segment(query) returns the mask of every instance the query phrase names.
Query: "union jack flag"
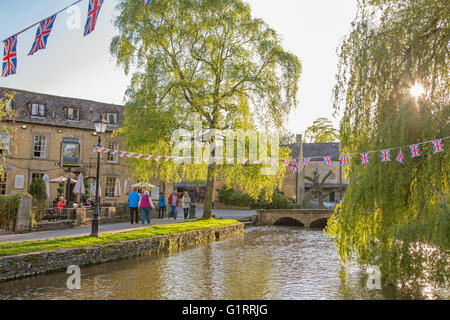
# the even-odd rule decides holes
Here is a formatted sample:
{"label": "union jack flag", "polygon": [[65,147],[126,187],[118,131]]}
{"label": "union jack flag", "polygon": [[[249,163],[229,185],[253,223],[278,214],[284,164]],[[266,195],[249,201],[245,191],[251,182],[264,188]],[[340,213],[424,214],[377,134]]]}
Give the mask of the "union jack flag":
{"label": "union jack flag", "polygon": [[402,164],[404,163],[404,156],[401,149],[400,149],[398,154],[396,158],[396,160]]}
{"label": "union jack flag", "polygon": [[172,156],[168,156],[165,158],[165,162],[167,162],[171,157]]}
{"label": "union jack flag", "polygon": [[386,149],[381,151],[381,161],[384,162],[390,162],[391,160],[390,154],[390,150],[388,149]]}
{"label": "union jack flag", "polygon": [[290,159],[286,159],[283,164],[283,167],[288,167],[291,162],[291,160]]}
{"label": "union jack flag", "polygon": [[263,160],[264,159],[257,159],[254,163],[256,164],[260,164]]}
{"label": "union jack flag", "polygon": [[113,150],[113,151],[109,153],[112,155],[114,155],[118,153],[118,150]]}
{"label": "union jack flag", "polygon": [[360,153],[361,163],[365,165],[369,163],[369,152],[362,152],[364,153]]}
{"label": "union jack flag", "polygon": [[243,160],[243,164],[248,163],[246,162],[250,159],[244,158]]}
{"label": "union jack flag", "polygon": [[301,163],[301,165],[306,166],[310,165],[311,159],[311,157],[306,157],[305,159],[304,157]]}
{"label": "union jack flag", "polygon": [[131,158],[135,153],[129,153],[125,156],[128,158]]}
{"label": "union jack flag", "polygon": [[37,30],[34,43],[28,55],[32,55],[38,51],[46,48],[47,41],[50,34],[52,30],[53,25],[57,15],[56,14],[42,21],[41,21]]}
{"label": "union jack flag", "polygon": [[149,155],[144,159],[148,161],[149,160],[153,157],[153,155]]}
{"label": "union jack flag", "polygon": [[16,50],[17,42],[17,35],[11,37],[3,42],[5,46],[4,50],[4,54],[2,64],[2,77],[6,77],[11,75],[16,74],[17,64],[17,54]]}
{"label": "union jack flag", "polygon": [[99,14],[101,8],[103,3],[103,0],[89,0],[89,4],[88,13],[87,19],[85,27],[84,36],[86,36],[90,34],[90,33],[94,31]]}
{"label": "union jack flag", "polygon": [[140,159],[143,155],[144,154],[139,154],[135,156],[136,159]]}
{"label": "union jack flag", "polygon": [[274,166],[277,161],[277,159],[273,159],[271,160],[269,165],[272,166]]}
{"label": "union jack flag", "polygon": [[162,156],[157,156],[153,159],[157,162],[158,162]]}
{"label": "union jack flag", "polygon": [[434,140],[432,141],[434,152],[435,153],[439,153],[444,151],[444,148],[443,144],[442,139],[436,139],[438,140]]}
{"label": "union jack flag", "polygon": [[105,148],[103,147],[97,147],[97,152],[99,152],[99,153],[103,151]]}
{"label": "union jack flag", "polygon": [[415,158],[416,157],[420,157],[420,153],[419,146],[418,144],[414,144],[409,146],[411,154],[411,157]]}
{"label": "union jack flag", "polygon": [[127,153],[128,152],[124,152],[120,153],[119,157],[121,157],[121,158],[125,156]]}
{"label": "union jack flag", "polygon": [[104,154],[105,153],[108,153],[111,149],[103,149]]}
{"label": "union jack flag", "polygon": [[227,160],[226,158],[227,162],[232,163],[230,162],[234,162],[234,158],[227,158]]}
{"label": "union jack flag", "polygon": [[349,165],[349,155],[341,155],[340,162],[341,160],[342,165],[347,166]]}
{"label": "union jack flag", "polygon": [[292,170],[295,172],[299,171],[298,170],[298,163],[295,159],[292,164]]}
{"label": "union jack flag", "polygon": [[323,157],[324,161],[324,164],[329,167],[333,166],[332,165],[332,163],[331,156],[325,156]]}
{"label": "union jack flag", "polygon": [[151,1],[152,0],[145,0],[145,5],[149,4]]}

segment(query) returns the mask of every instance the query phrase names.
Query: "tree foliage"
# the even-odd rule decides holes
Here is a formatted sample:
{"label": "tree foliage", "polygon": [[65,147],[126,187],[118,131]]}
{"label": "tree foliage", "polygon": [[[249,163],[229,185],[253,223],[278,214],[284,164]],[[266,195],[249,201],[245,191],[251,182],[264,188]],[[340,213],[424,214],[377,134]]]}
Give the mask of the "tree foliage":
{"label": "tree foliage", "polygon": [[[359,0],[358,13],[350,35],[344,39],[339,51],[340,60],[334,99],[335,112],[343,114],[340,129],[342,153],[349,153],[403,146],[417,142],[450,136],[450,111],[448,98],[449,42],[449,11],[448,0],[398,0],[373,1]],[[404,149],[405,159],[404,165],[397,162],[382,163],[378,155],[372,152],[370,164],[364,166],[354,157],[348,174],[349,186],[340,209],[329,222],[327,230],[334,238],[343,262],[351,260],[353,255],[362,264],[375,264],[380,266],[384,279],[389,282],[412,283],[427,274],[431,280],[446,284],[449,272],[448,265],[450,240],[449,205],[449,180],[450,157],[448,140],[444,140],[445,152],[434,155],[431,143],[420,146],[422,154],[420,158],[410,158],[408,149]],[[409,91],[418,83],[425,88],[424,94],[416,99]],[[399,149],[393,149],[391,155],[394,159]]]}
{"label": "tree foliage", "polygon": [[[124,127],[117,133],[124,135],[127,147],[137,152],[169,155],[174,144],[170,137],[173,130],[182,129],[193,131],[193,119],[201,121],[203,127],[221,130],[283,127],[286,117],[295,105],[301,66],[298,58],[282,49],[277,33],[260,19],[252,18],[249,5],[239,0],[158,0],[145,7],[141,0],[120,0],[117,8],[120,13],[114,22],[120,33],[111,42],[111,52],[127,73],[134,70],[130,86],[127,91]],[[191,181],[206,180],[207,184],[204,217],[208,218],[211,213],[213,182],[219,177],[229,185],[238,185],[253,197],[257,197],[262,189],[271,189],[281,183],[284,168],[273,176],[263,176],[259,174],[260,167],[252,165],[233,165],[199,164],[180,166],[169,161],[151,162],[135,161],[131,163],[135,168],[138,175],[143,179],[157,175],[165,181],[176,181],[184,178]],[[288,154],[288,150],[281,151]]]}
{"label": "tree foliage", "polygon": [[[6,144],[4,138],[8,138],[11,139],[11,134],[15,131],[13,127],[11,127],[8,123],[4,121],[5,119],[10,120],[14,120],[17,114],[12,107],[12,105],[14,98],[14,92],[6,92],[3,97],[0,98],[0,150],[3,150],[0,154],[1,159],[4,164],[5,160],[5,155],[12,150],[5,150],[11,147]],[[4,178],[4,167],[2,163],[0,166],[0,179]]]}
{"label": "tree foliage", "polygon": [[338,137],[337,130],[333,126],[330,120],[326,118],[322,117],[315,120],[311,126],[309,126],[305,132],[305,142],[308,138],[310,141],[308,142],[323,143],[327,143],[336,141]]}

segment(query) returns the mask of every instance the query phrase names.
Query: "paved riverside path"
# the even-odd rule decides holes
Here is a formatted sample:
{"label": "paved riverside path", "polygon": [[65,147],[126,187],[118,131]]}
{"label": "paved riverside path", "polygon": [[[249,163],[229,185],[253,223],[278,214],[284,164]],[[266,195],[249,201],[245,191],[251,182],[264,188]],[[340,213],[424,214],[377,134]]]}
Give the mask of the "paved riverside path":
{"label": "paved riverside path", "polygon": [[[91,226],[85,227],[47,231],[26,233],[27,234],[14,234],[10,233],[6,234],[0,234],[0,243],[5,242],[15,242],[39,240],[51,239],[65,237],[72,237],[89,235],[91,230]],[[139,224],[132,224],[129,222],[116,223],[99,225],[99,234],[110,233],[115,233],[125,231],[140,229],[148,227],[148,224],[142,225],[139,219]],[[238,219],[236,220],[246,219],[257,213],[255,210],[216,210],[214,209],[212,214],[219,218]],[[178,209],[178,215],[176,220],[165,218],[161,219],[155,218],[151,218],[151,225],[158,225],[184,222],[189,220],[184,220],[182,210]],[[196,217],[201,219],[203,212],[203,208],[196,208]],[[166,211],[166,217],[167,215],[167,209]]]}

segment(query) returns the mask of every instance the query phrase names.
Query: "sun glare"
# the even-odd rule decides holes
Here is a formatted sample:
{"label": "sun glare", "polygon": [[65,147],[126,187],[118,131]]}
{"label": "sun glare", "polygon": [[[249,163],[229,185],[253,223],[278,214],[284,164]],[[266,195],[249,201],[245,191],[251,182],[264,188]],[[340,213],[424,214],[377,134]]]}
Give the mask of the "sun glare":
{"label": "sun glare", "polygon": [[411,87],[410,92],[413,97],[417,98],[423,94],[425,90],[424,89],[421,85],[416,83],[417,84],[413,84],[415,85]]}

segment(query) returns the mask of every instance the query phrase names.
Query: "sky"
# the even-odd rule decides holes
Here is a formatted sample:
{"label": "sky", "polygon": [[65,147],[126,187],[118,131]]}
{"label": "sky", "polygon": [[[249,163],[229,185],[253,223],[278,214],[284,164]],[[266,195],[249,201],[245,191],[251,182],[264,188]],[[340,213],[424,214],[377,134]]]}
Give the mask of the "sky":
{"label": "sky", "polygon": [[[17,74],[6,78],[0,78],[0,87],[6,87],[117,104],[123,104],[125,91],[130,81],[130,76],[126,76],[121,68],[117,67],[114,59],[109,52],[109,45],[112,38],[117,32],[113,24],[113,19],[118,13],[115,9],[118,0],[105,0],[94,32],[86,37],[82,36],[88,8],[88,0],[83,0],[69,11],[62,12],[57,17],[51,34],[47,43],[47,49],[39,51],[32,56],[27,56],[34,41],[37,26],[19,35],[17,47],[18,59]],[[295,133],[302,133],[318,117],[328,117],[337,128],[340,120],[332,117],[332,94],[338,62],[337,49],[341,37],[349,33],[350,25],[356,14],[356,0],[243,0],[250,4],[253,16],[261,18],[281,35],[283,48],[298,56],[302,64],[302,72],[299,84],[298,103],[296,110],[289,117],[288,129]],[[1,41],[62,9],[77,0],[0,0],[0,33]]]}

